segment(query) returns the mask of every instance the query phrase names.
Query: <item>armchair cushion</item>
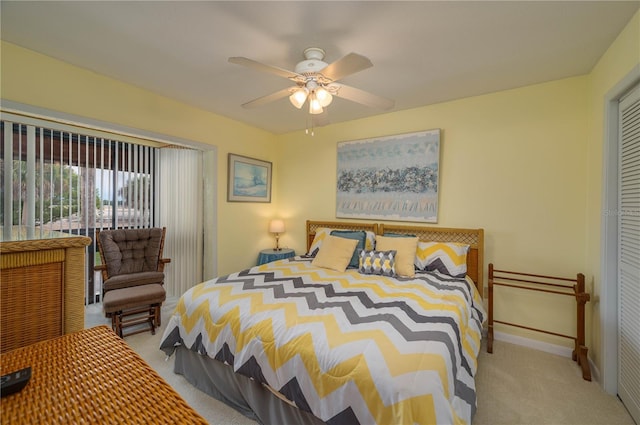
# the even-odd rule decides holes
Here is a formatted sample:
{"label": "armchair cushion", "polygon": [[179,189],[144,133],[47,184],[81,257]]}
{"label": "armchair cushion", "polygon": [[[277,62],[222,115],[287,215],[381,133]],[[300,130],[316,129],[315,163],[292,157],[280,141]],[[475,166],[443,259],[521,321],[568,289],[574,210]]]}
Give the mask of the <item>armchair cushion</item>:
{"label": "armchair cushion", "polygon": [[103,301],[103,308],[106,314],[138,307],[144,305],[161,304],[166,298],[166,294],[165,290],[161,285],[155,284],[151,284],[119,289],[111,291],[105,294]]}
{"label": "armchair cushion", "polygon": [[106,292],[111,290],[134,286],[138,286],[150,284],[163,284],[164,276],[163,272],[154,272],[146,272],[118,275],[114,276],[103,282],[103,290]]}
{"label": "armchair cushion", "polygon": [[119,275],[144,272],[156,272],[158,269],[158,261],[160,254],[160,248],[162,243],[163,229],[159,228],[147,228],[143,229],[120,229],[105,231],[101,231],[99,235],[104,257],[103,263],[107,265],[107,272],[110,279]]}

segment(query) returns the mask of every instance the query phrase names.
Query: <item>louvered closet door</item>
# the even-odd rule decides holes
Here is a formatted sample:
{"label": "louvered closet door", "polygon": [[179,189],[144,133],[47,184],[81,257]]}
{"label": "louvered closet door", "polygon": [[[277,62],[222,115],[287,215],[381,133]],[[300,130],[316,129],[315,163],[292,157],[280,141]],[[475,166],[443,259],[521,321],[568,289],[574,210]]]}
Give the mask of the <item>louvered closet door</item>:
{"label": "louvered closet door", "polygon": [[618,394],[636,422],[640,424],[640,85],[620,101],[620,127],[619,188],[618,230],[619,240],[618,264],[619,312],[619,329],[618,352],[619,357]]}

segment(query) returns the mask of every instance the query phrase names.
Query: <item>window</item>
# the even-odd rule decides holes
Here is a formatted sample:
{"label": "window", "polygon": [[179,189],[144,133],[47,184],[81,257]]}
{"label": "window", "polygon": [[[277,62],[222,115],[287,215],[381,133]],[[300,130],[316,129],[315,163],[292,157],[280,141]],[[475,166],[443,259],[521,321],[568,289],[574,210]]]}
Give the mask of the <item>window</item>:
{"label": "window", "polygon": [[[2,189],[0,196],[0,220],[5,230],[16,226],[33,228],[36,233],[46,231],[57,231],[88,236],[95,240],[95,229],[111,228],[150,227],[155,225],[155,167],[158,148],[66,131],[7,121],[1,121],[0,164],[0,185]],[[100,286],[89,272],[87,281],[86,302],[91,303],[100,292]],[[89,247],[87,270],[92,272],[95,261],[99,261],[94,244]]]}

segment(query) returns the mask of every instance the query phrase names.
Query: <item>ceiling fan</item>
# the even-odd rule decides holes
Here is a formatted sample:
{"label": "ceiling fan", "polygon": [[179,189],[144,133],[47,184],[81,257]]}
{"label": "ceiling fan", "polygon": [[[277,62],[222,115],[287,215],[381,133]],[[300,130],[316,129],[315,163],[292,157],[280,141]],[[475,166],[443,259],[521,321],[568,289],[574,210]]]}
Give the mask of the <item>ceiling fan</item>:
{"label": "ceiling fan", "polygon": [[329,64],[323,61],[325,54],[325,50],[315,47],[311,47],[304,50],[305,60],[298,63],[292,71],[265,64],[243,57],[229,57],[229,62],[287,78],[296,85],[242,104],[246,109],[261,106],[288,96],[290,101],[296,108],[301,109],[308,100],[309,113],[315,115],[322,114],[326,116],[324,108],[330,104],[335,96],[368,106],[386,110],[394,107],[394,101],[373,94],[360,89],[337,83],[340,79],[373,66],[369,59],[356,53],[351,53]]}

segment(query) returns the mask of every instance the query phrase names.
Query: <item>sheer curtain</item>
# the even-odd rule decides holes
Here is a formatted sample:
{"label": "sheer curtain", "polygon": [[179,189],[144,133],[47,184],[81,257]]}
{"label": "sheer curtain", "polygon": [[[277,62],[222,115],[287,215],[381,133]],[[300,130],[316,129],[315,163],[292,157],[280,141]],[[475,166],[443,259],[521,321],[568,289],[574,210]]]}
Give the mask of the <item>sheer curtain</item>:
{"label": "sheer curtain", "polygon": [[164,252],[164,257],[172,259],[165,269],[165,288],[169,296],[179,297],[188,289],[202,281],[203,269],[203,151],[184,148],[167,147],[159,149],[157,175],[158,216],[156,222],[167,228]]}

